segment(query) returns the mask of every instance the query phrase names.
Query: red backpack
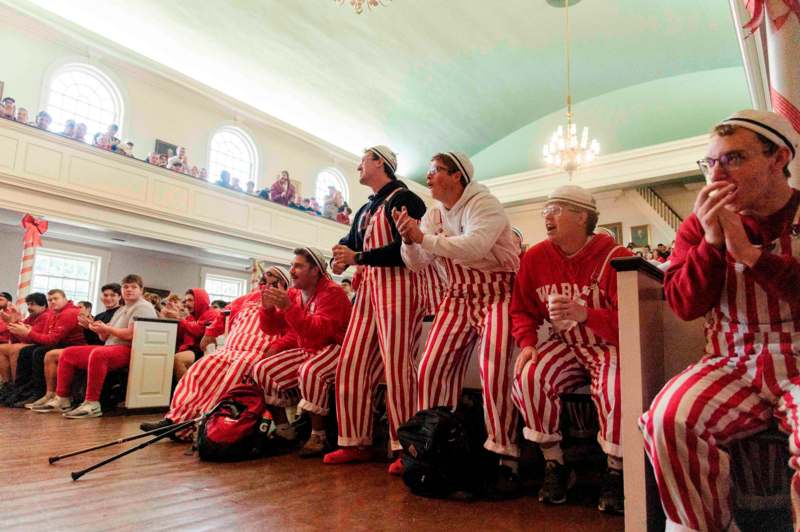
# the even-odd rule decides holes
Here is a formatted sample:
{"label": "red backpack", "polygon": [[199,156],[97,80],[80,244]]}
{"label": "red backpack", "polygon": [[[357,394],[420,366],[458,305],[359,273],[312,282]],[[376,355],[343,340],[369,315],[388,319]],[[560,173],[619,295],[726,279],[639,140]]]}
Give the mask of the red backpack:
{"label": "red backpack", "polygon": [[266,408],[262,390],[254,384],[238,384],[223,395],[217,405],[209,412],[203,416],[198,429],[197,448],[201,460],[219,462],[241,461],[261,457],[267,452],[267,437],[271,423],[271,417]]}

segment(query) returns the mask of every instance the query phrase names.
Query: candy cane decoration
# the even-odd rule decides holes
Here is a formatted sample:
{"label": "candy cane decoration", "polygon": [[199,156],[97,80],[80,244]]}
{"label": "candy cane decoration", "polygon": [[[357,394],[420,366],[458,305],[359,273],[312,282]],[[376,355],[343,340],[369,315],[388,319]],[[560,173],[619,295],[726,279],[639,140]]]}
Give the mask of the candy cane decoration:
{"label": "candy cane decoration", "polygon": [[25,214],[21,221],[21,225],[24,229],[22,261],[19,279],[17,304],[18,308],[25,302],[25,298],[28,294],[30,290],[32,278],[32,274],[36,248],[42,245],[41,240],[41,236],[48,230],[48,222],[41,219],[36,219],[29,214]]}
{"label": "candy cane decoration", "polygon": [[251,259],[250,272],[249,287],[249,291],[251,291],[258,287],[258,284],[262,273],[260,267],[259,263],[255,258]]}

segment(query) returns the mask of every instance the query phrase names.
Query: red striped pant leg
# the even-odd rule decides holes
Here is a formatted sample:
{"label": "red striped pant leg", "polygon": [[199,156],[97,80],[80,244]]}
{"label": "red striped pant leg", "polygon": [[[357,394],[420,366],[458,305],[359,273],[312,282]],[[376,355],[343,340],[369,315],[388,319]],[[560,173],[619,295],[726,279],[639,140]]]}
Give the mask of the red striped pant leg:
{"label": "red striped pant leg", "polygon": [[250,374],[255,382],[263,391],[265,402],[269,405],[285,407],[295,403],[296,394],[290,392],[298,387],[298,371],[302,364],[308,359],[308,355],[304,349],[298,348],[280,352],[255,363],[250,370]]}
{"label": "red striped pant leg", "polygon": [[459,403],[462,383],[471,352],[478,337],[470,322],[469,309],[464,299],[447,296],[440,306],[431,328],[424,351],[419,363],[418,376],[418,411],[438,406],[446,406],[454,409]]}
{"label": "red striped pant leg", "polygon": [[402,449],[397,436],[397,428],[415,413],[416,399],[416,370],[414,363],[421,329],[422,307],[415,278],[411,272],[385,271],[378,277],[382,281],[375,307],[375,317],[382,361],[385,372],[386,394],[386,404],[390,443],[393,450]]}
{"label": "red striped pant leg", "polygon": [[337,365],[335,387],[338,428],[338,445],[343,446],[370,445],[372,437],[371,430],[373,379],[372,372],[376,360],[380,360],[379,347],[373,309],[372,279],[365,278],[360,287],[342,345]]}
{"label": "red striped pant leg", "polygon": [[202,413],[201,406],[208,395],[213,393],[223,380],[231,359],[231,352],[224,348],[219,351],[203,357],[191,366],[185,375],[178,383],[166,417],[175,422],[187,421],[196,417]]}
{"label": "red striped pant leg", "polygon": [[772,415],[772,407],[753,391],[753,376],[756,371],[755,357],[746,358],[708,357],[670,380],[655,398],[650,410],[641,417],[640,424],[643,431],[645,449],[652,463],[663,507],[670,526],[678,525],[697,530],[721,530],[728,526],[732,519],[730,495],[730,457],[719,445],[736,438],[745,437],[766,427]]}
{"label": "red striped pant leg", "polygon": [[511,293],[502,296],[487,308],[481,328],[480,346],[478,351],[485,424],[487,431],[487,439],[484,445],[489,451],[508,456],[519,456],[519,448],[516,442],[517,421],[518,417],[511,398],[513,339],[511,333],[511,323],[509,310]]}
{"label": "red striped pant leg", "polygon": [[525,425],[523,435],[527,440],[539,443],[552,443],[561,441],[562,437],[559,428],[559,424],[562,407],[559,395],[579,387],[588,380],[588,375],[570,347],[559,339],[552,339],[538,347],[538,359],[529,361],[515,379],[513,397],[516,405],[522,413]]}
{"label": "red striped pant leg", "polygon": [[780,398],[777,406],[782,425],[790,430],[789,443],[790,454],[789,465],[795,472],[792,476],[790,493],[791,497],[794,530],[800,530],[800,405],[800,387],[795,382],[783,387],[788,388]]}
{"label": "red striped pant leg", "polygon": [[298,408],[320,415],[327,415],[329,411],[329,390],[335,379],[337,365],[341,347],[334,344],[325,347],[313,354],[298,367],[298,376],[301,399]]}
{"label": "red striped pant leg", "polygon": [[589,372],[591,381],[590,385],[592,400],[597,410],[599,427],[598,442],[605,453],[614,457],[623,458],[623,451],[621,445],[621,404],[620,373],[617,348],[612,346],[591,346],[581,347],[575,346],[579,357]]}
{"label": "red striped pant leg", "polygon": [[253,364],[264,358],[264,349],[258,349],[251,351],[232,351],[231,360],[226,368],[218,385],[214,388],[209,390],[209,393],[202,397],[198,405],[201,414],[210,411],[218,402],[222,395],[229,391],[232,387],[243,382],[245,377],[251,370]]}

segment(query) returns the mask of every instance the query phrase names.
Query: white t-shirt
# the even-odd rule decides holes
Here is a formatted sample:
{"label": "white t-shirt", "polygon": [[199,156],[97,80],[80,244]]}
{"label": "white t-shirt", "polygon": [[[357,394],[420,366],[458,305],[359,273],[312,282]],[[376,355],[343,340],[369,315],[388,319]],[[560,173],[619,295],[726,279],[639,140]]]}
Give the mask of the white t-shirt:
{"label": "white t-shirt", "polygon": [[[152,304],[143,298],[141,298],[132,304],[126,304],[120,308],[114,315],[108,325],[114,328],[120,328],[124,329],[129,327],[135,317],[150,318],[156,318],[158,317]],[[108,339],[106,340],[105,345],[131,345],[131,340],[123,340],[113,335],[109,335]]]}

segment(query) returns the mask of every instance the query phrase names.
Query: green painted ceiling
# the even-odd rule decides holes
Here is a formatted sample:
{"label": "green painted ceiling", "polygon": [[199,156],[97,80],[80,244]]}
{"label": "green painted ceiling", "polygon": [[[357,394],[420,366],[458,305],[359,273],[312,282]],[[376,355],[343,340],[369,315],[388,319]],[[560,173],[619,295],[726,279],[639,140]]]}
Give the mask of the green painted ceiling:
{"label": "green painted ceiling", "polygon": [[[564,12],[540,0],[399,0],[360,15],[332,0],[71,0],[15,0],[11,4],[39,6],[74,23],[354,153],[371,144],[388,143],[400,154],[400,173],[421,179],[431,154],[445,149],[462,150],[475,156],[477,171],[483,178],[540,167],[540,147],[564,113]],[[727,1],[584,0],[570,9],[573,34],[573,89],[578,125],[589,125],[607,153],[699,134],[718,116],[749,103],[735,32]]]}

